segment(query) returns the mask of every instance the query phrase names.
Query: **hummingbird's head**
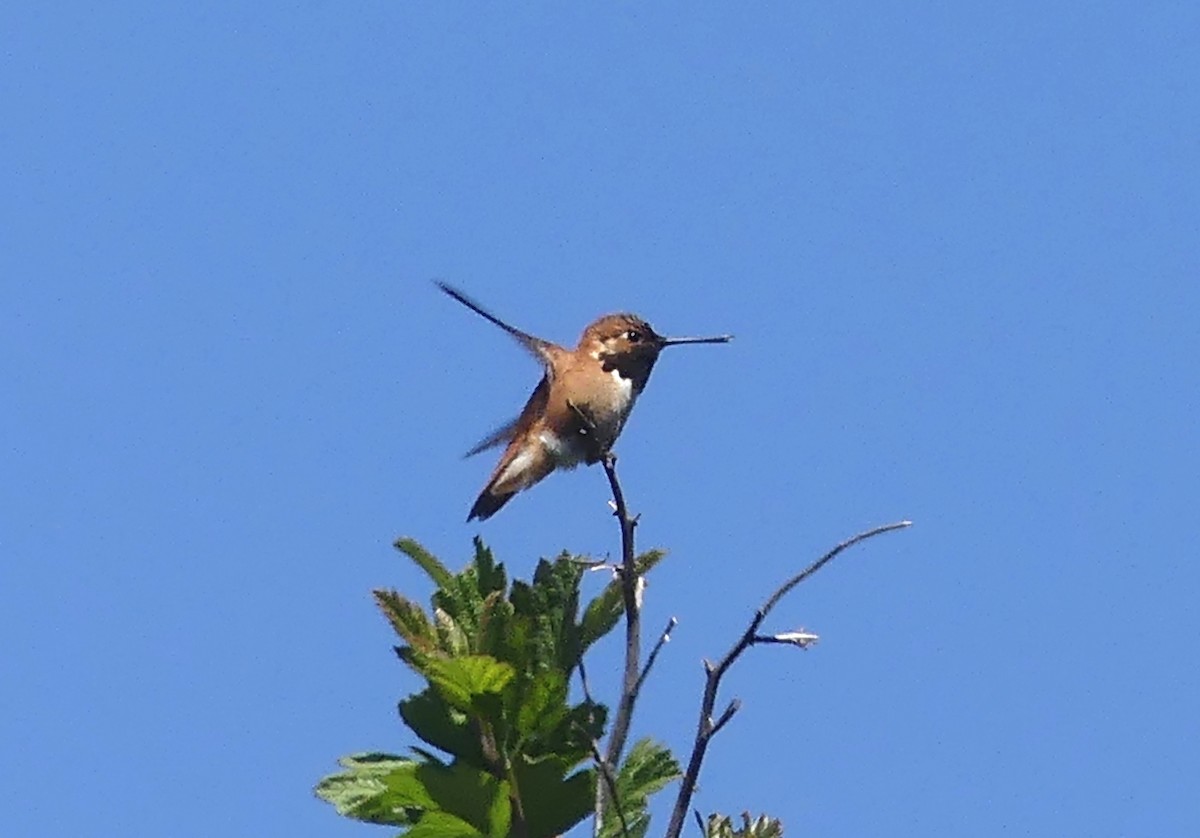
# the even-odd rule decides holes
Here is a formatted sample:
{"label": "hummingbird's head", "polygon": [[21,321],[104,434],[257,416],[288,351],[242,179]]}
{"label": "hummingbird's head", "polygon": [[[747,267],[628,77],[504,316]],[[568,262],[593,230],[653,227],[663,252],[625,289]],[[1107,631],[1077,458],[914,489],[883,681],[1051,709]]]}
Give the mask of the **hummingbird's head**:
{"label": "hummingbird's head", "polygon": [[585,329],[580,339],[579,348],[591,354],[607,356],[620,356],[625,355],[654,358],[665,347],[673,345],[705,343],[726,343],[733,339],[731,334],[711,337],[664,337],[655,332],[646,321],[634,314],[623,313],[603,316]]}
{"label": "hummingbird's head", "polygon": [[643,387],[660,352],[667,346],[691,343],[726,343],[733,337],[728,335],[708,338],[670,338],[661,336],[643,319],[633,314],[624,313],[604,316],[587,327],[580,338],[579,350],[600,361],[606,370],[616,371],[621,377],[632,380],[636,392]]}
{"label": "hummingbird's head", "polygon": [[602,317],[588,326],[580,338],[579,348],[599,359],[617,356],[653,359],[664,346],[663,339],[645,321],[633,314],[613,314]]}

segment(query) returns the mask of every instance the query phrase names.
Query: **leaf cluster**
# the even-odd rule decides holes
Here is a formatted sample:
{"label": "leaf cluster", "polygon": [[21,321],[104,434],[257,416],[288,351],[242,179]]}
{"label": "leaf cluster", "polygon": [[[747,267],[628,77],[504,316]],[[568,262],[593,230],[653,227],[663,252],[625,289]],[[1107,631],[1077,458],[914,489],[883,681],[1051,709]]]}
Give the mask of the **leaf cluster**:
{"label": "leaf cluster", "polygon": [[741,827],[735,826],[731,817],[715,813],[708,816],[707,820],[700,824],[706,838],[782,838],[783,830],[781,821],[765,815],[752,818],[748,812],[743,812]]}
{"label": "leaf cluster", "polygon": [[[401,539],[395,546],[425,572],[436,585],[428,610],[394,590],[375,590],[375,601],[401,640],[394,650],[425,682],[423,689],[399,702],[400,717],[431,750],[414,747],[414,758],[376,753],[352,755],[339,761],[345,770],[322,780],[315,791],[344,815],[367,822],[404,827],[409,838],[463,838],[513,835],[531,838],[561,835],[592,811],[598,775],[590,760],[604,731],[607,709],[595,701],[570,702],[569,681],[587,649],[616,625],[624,609],[619,582],[613,581],[580,612],[580,584],[585,564],[566,554],[539,562],[531,582],[510,581],[488,548],[476,537],[471,564],[455,575],[413,539]],[[668,752],[647,742],[635,747],[615,778],[629,790],[622,807],[636,823],[645,815],[646,796],[680,773]],[[646,569],[661,558],[661,553],[641,556]]]}

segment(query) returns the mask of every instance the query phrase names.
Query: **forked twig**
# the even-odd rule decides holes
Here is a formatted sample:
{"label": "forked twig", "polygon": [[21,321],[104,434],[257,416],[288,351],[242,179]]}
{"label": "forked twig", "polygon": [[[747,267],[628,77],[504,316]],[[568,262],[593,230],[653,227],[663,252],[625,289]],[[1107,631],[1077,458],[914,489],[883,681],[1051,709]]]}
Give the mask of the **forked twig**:
{"label": "forked twig", "polygon": [[662,648],[670,639],[670,635],[677,624],[677,618],[671,617],[656,643],[647,659],[646,663],[639,676],[637,683],[637,691],[639,692],[647,678]]}
{"label": "forked twig", "polygon": [[747,628],[724,657],[715,665],[705,661],[706,679],[697,730],[688,766],[684,774],[666,834],[666,838],[679,838],[690,802],[694,792],[701,765],[711,738],[730,720],[740,707],[740,702],[735,698],[715,721],[712,715],[721,678],[747,648],[765,642],[802,644],[797,638],[808,636],[792,632],[796,637],[784,639],[788,635],[779,635],[769,640],[758,632],[762,623],[771,611],[785,595],[814,574],[844,550],[864,540],[877,535],[911,526],[911,521],[901,521],[872,529],[858,534],[838,545],[802,571],[789,579],[775,591],[755,614]]}

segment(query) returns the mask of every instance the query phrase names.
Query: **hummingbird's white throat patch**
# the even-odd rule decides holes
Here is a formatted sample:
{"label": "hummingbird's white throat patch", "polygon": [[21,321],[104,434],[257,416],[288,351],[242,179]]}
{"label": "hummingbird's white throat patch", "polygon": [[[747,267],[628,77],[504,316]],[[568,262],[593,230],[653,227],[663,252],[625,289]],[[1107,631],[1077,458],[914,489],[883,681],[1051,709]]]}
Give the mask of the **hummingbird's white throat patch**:
{"label": "hummingbird's white throat patch", "polygon": [[614,368],[608,372],[618,387],[619,394],[622,401],[627,401],[632,397],[633,391],[633,383],[631,379],[626,377],[621,374],[618,368]]}

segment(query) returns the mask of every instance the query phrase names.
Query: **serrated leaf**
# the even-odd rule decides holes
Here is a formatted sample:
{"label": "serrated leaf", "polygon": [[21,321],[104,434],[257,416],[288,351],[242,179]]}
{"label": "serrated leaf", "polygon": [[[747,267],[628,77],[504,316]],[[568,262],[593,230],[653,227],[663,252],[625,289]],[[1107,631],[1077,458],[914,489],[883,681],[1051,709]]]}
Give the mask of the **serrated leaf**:
{"label": "serrated leaf", "polygon": [[516,652],[511,634],[511,626],[514,610],[511,604],[503,598],[504,591],[494,591],[485,598],[480,618],[480,632],[477,651],[510,663],[519,668],[522,662]]}
{"label": "serrated leaf", "polygon": [[[534,744],[573,765],[591,756],[593,744],[602,737],[608,710],[603,704],[585,701],[570,709],[551,733],[541,738]],[[540,752],[531,748],[529,752],[531,756],[541,756]]]}
{"label": "serrated leaf", "polygon": [[503,593],[507,587],[507,581],[504,564],[495,562],[492,552],[477,535],[473,541],[475,549],[474,566],[477,588],[481,596],[485,598],[490,594],[497,592]]}
{"label": "serrated leaf", "polygon": [[410,538],[400,538],[393,544],[396,548],[411,558],[432,580],[440,588],[445,587],[453,578],[452,574],[439,560],[427,551],[416,541]]}
{"label": "serrated leaf", "polygon": [[440,610],[450,617],[463,633],[472,651],[477,651],[474,642],[478,636],[480,620],[484,599],[478,590],[472,567],[449,580],[447,584],[433,594],[432,599],[435,611]]}
{"label": "serrated leaf", "polygon": [[581,653],[586,651],[589,647],[615,627],[624,611],[624,599],[620,579],[613,579],[586,607],[580,625],[580,633]]}
{"label": "serrated leaf", "polygon": [[681,767],[666,747],[648,738],[642,738],[632,746],[618,773],[618,789],[625,794],[644,798],[660,790],[672,781],[682,776]]}
{"label": "serrated leaf", "polygon": [[[642,838],[648,830],[650,819],[648,804],[649,797],[683,775],[681,768],[667,748],[647,738],[635,743],[617,773],[615,780],[618,801],[628,826],[630,838]],[[601,834],[603,838],[615,838],[622,835],[622,825],[611,805],[606,811]]]}
{"label": "serrated leaf", "polygon": [[488,773],[459,761],[448,767],[423,763],[415,772],[415,778],[420,781],[434,804],[433,811],[443,811],[454,815],[485,835],[507,836],[511,812],[508,783]]}
{"label": "serrated leaf", "polygon": [[516,787],[520,792],[529,838],[547,838],[564,834],[590,814],[594,803],[595,773],[590,769],[566,776],[567,770],[559,760],[549,759],[534,763],[519,760],[512,768],[517,777]]}
{"label": "serrated leaf", "polygon": [[527,738],[548,734],[554,730],[566,715],[568,710],[566,703],[568,690],[565,676],[559,671],[548,669],[536,674],[524,691],[517,714],[517,735]]}
{"label": "serrated leaf", "polygon": [[658,564],[667,556],[667,551],[658,548],[654,548],[640,554],[635,557],[635,566],[639,575],[645,575]]}
{"label": "serrated leaf", "polygon": [[403,834],[403,838],[490,838],[470,824],[463,820],[449,813],[438,811],[431,811],[422,816],[419,822]]}
{"label": "serrated leaf", "polygon": [[402,701],[398,705],[401,717],[417,736],[430,745],[476,766],[487,767],[477,727],[473,725],[466,713],[451,706],[431,687]]}
{"label": "serrated leaf", "polygon": [[378,589],[373,592],[377,604],[397,634],[416,650],[428,653],[437,649],[437,640],[434,630],[424,612],[419,606],[393,590]]}
{"label": "serrated leaf", "polygon": [[528,587],[514,581],[510,597],[516,613],[530,618],[532,630],[529,649],[531,664],[534,668],[552,667],[568,674],[578,661],[580,653],[579,632],[576,617],[578,609],[579,583],[583,571],[578,564],[567,559],[560,558],[552,562],[540,560],[535,571],[533,584]]}
{"label": "serrated leaf", "polygon": [[485,655],[475,655],[446,659],[429,660],[422,671],[438,692],[450,705],[464,712],[479,712],[482,706],[481,697],[498,695],[515,676],[512,666]]}
{"label": "serrated leaf", "polygon": [[413,760],[389,754],[363,753],[342,758],[338,761],[347,771],[324,777],[314,789],[316,796],[334,805],[340,815],[366,822],[396,826],[406,826],[414,823],[421,813],[421,808],[415,806],[410,798],[393,790],[389,781],[401,775],[414,773],[419,764]]}

